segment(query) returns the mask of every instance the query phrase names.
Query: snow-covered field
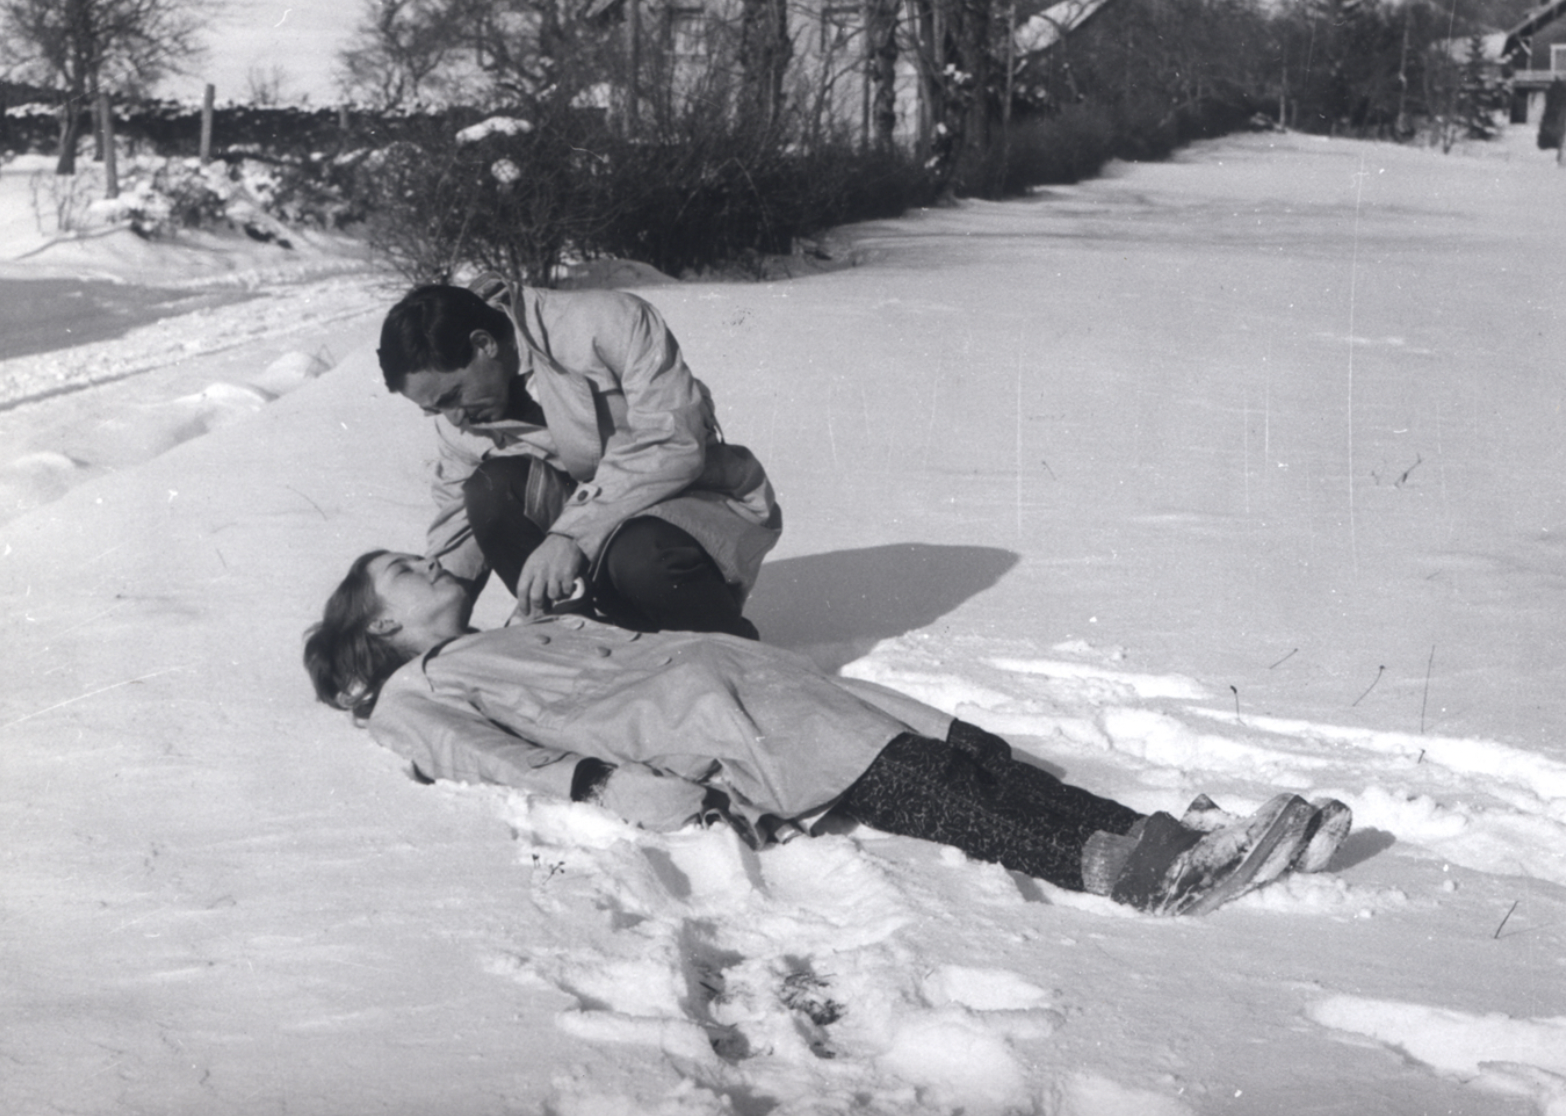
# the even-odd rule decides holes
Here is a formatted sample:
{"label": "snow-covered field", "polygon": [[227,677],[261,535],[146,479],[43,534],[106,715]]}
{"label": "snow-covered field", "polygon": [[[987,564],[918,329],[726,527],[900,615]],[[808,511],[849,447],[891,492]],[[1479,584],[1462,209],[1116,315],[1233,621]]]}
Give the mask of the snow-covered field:
{"label": "snow-covered field", "polygon": [[[717,396],[728,437],[756,449],[777,481],[788,524],[750,609],[764,636],[1002,731],[1046,768],[1142,809],[1179,808],[1199,790],[1246,810],[1279,788],[1343,797],[1358,821],[1331,874],[1287,880],[1201,920],[1155,920],[917,843],[855,830],[754,854],[720,831],[647,836],[597,811],[482,788],[416,785],[361,731],[309,700],[299,637],[353,556],[373,545],[419,545],[431,438],[415,408],[384,395],[371,352],[382,280],[350,271],[325,243],[285,265],[251,247],[210,274],[252,274],[251,298],[135,329],[119,340],[0,364],[0,384],[113,381],[0,411],[0,594],[6,684],[0,705],[0,1110],[10,1113],[774,1114],[855,1113],[1566,1113],[1566,569],[1566,176],[1518,132],[1497,147],[1454,154],[1291,136],[1237,137],[1022,202],[967,205],[850,230],[860,266],[789,282],[648,287]],[[191,261],[108,237],[14,256],[3,274],[87,272],[167,287]]]}

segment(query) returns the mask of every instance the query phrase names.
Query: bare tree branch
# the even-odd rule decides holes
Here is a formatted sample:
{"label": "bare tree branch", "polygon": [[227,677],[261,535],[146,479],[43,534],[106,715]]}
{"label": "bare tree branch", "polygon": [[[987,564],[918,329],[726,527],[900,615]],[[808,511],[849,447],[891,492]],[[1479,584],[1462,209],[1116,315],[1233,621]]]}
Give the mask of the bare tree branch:
{"label": "bare tree branch", "polygon": [[63,121],[58,173],[73,174],[80,113],[100,91],[141,92],[166,73],[183,70],[204,52],[199,38],[201,18],[209,6],[206,0],[0,0],[0,24],[5,58],[26,75],[61,91]]}

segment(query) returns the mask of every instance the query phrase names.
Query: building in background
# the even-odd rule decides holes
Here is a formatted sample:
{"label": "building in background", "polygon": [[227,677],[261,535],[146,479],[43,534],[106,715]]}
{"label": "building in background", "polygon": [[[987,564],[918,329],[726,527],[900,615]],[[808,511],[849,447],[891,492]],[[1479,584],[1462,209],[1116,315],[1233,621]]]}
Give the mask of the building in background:
{"label": "building in background", "polygon": [[1511,117],[1512,123],[1521,124],[1537,119],[1542,109],[1547,89],[1554,80],[1566,81],[1566,0],[1555,0],[1534,10],[1523,20],[1506,32],[1502,54],[1509,70],[1513,91]]}

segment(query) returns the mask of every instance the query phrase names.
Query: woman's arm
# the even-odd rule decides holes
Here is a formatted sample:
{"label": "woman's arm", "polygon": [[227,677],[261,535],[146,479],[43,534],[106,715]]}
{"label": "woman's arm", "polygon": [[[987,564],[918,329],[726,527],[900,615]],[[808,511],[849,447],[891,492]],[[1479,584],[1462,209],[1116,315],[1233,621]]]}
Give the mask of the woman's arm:
{"label": "woman's arm", "polygon": [[394,678],[383,692],[370,719],[370,732],[378,742],[410,760],[418,772],[427,778],[502,785],[568,800],[594,802],[644,828],[661,831],[680,829],[700,815],[707,788],[676,776],[664,774],[642,764],[615,765],[604,760],[535,744],[489,721],[472,708],[411,686],[399,686]]}
{"label": "woman's arm", "polygon": [[384,687],[368,724],[374,739],[410,761],[427,778],[503,785],[566,799],[571,798],[572,780],[581,755],[535,744],[500,727],[470,707],[402,682],[397,675]]}

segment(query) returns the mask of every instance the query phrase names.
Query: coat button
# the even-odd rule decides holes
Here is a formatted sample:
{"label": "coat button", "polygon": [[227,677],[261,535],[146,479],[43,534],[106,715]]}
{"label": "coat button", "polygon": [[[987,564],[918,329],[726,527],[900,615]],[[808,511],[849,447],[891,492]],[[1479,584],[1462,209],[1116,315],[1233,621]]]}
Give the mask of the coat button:
{"label": "coat button", "polygon": [[536,636],[538,644],[543,645],[547,645],[552,641],[548,635],[540,634]]}
{"label": "coat button", "polygon": [[609,647],[601,645],[595,645],[594,648],[595,654],[599,657],[609,657],[612,653]]}

